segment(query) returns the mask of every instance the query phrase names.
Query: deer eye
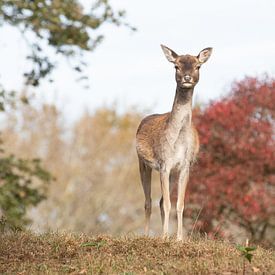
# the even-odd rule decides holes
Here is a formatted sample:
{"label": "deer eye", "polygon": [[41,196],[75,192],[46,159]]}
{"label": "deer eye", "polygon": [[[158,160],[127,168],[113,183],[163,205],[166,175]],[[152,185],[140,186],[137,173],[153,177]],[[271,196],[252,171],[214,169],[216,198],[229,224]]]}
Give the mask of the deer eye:
{"label": "deer eye", "polygon": [[201,65],[199,65],[195,68],[198,70],[200,69]]}
{"label": "deer eye", "polygon": [[175,66],[175,69],[178,70],[179,70],[179,68],[176,64]]}

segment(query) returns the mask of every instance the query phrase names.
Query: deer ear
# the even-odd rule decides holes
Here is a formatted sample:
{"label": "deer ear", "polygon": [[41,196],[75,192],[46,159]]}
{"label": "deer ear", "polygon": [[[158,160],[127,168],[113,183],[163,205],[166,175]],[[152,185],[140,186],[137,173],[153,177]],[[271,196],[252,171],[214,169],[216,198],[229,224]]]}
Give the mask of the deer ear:
{"label": "deer ear", "polygon": [[161,47],[166,57],[169,62],[175,63],[175,61],[178,56],[176,53],[167,47],[163,45],[161,45]]}
{"label": "deer ear", "polygon": [[208,60],[211,55],[212,51],[212,48],[206,48],[202,50],[197,57],[200,63],[204,63]]}

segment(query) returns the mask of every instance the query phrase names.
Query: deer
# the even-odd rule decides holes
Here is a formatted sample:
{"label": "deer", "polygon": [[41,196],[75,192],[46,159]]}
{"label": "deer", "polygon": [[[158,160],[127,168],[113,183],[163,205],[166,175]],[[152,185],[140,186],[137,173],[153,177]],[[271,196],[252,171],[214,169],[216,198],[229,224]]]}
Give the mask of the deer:
{"label": "deer", "polygon": [[183,237],[183,223],[182,223],[184,207],[185,193],[189,177],[190,168],[194,163],[199,150],[199,140],[198,133],[192,122],[192,99],[195,87],[199,80],[199,72],[201,65],[208,60],[212,52],[212,48],[206,48],[199,52],[198,56],[186,55],[179,55],[168,47],[160,45],[168,61],[174,64],[175,69],[176,91],[171,112],[150,115],[144,118],[139,124],[136,135],[136,149],[138,157],[140,177],[145,197],[145,227],[144,231],[145,235],[149,235],[149,226],[152,206],[151,191],[151,179],[152,169],[158,171],[160,175],[161,190],[162,196],[159,203],[162,223],[162,234],[163,238],[168,238],[169,224],[169,218],[171,207],[171,200],[170,196],[176,185],[177,187],[177,200],[176,204],[177,222],[177,240],[181,241]]}

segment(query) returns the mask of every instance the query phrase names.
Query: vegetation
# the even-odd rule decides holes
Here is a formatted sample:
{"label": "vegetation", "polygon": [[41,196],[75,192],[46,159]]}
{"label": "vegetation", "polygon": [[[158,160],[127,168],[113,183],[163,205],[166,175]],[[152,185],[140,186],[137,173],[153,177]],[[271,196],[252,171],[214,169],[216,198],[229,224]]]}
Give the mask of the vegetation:
{"label": "vegetation", "polygon": [[[45,274],[57,274],[61,273],[84,274],[240,274],[243,269],[243,259],[236,247],[224,241],[215,241],[204,238],[189,239],[179,243],[172,240],[166,241],[156,238],[134,237],[126,237],[114,238],[107,236],[99,236],[91,237],[83,234],[79,235],[50,233],[41,235],[34,235],[25,231],[25,233],[9,234],[0,235],[0,273],[9,274],[19,273],[34,274],[38,273]],[[251,264],[246,264],[246,274],[271,274],[275,269],[274,252],[258,247],[253,254],[253,260]]]}
{"label": "vegetation", "polygon": [[26,84],[35,86],[39,85],[40,80],[48,76],[57,65],[58,61],[57,56],[64,56],[73,59],[74,63],[73,69],[81,73],[86,64],[81,57],[84,52],[93,50],[102,40],[104,36],[96,31],[101,28],[105,23],[110,23],[116,25],[127,24],[122,21],[125,14],[123,10],[114,11],[108,0],[100,0],[92,1],[89,7],[85,9],[78,0],[20,0],[0,0],[0,24],[7,24],[15,27],[22,32],[27,44],[30,48],[30,52],[27,58],[31,63],[31,70],[25,73]]}
{"label": "vegetation", "polygon": [[197,225],[203,232],[211,232],[215,234],[221,233],[228,222],[244,229],[250,239],[260,241],[266,239],[268,232],[272,232],[272,239],[275,240],[275,213],[274,209],[275,199],[274,195],[275,187],[275,156],[274,152],[275,144],[274,134],[275,116],[275,110],[273,104],[275,100],[275,80],[267,78],[262,80],[254,78],[247,78],[240,82],[234,83],[231,93],[226,97],[211,104],[205,110],[199,111],[195,117],[201,140],[201,156],[189,183],[190,191],[189,198],[193,204],[202,209]]}
{"label": "vegetation", "polygon": [[[129,26],[122,21],[124,16],[124,11],[114,11],[107,0],[100,0],[94,1],[87,10],[81,4],[78,0],[21,0],[0,0],[0,26],[7,25],[17,28],[22,34],[29,48],[30,52],[26,58],[30,61],[31,69],[24,74],[26,86],[39,86],[41,79],[48,77],[51,82],[49,76],[58,63],[58,56],[69,58],[73,63],[73,69],[81,74],[80,79],[86,79],[82,72],[86,64],[82,59],[83,53],[89,51],[93,51],[104,37],[96,31],[105,23],[110,23],[118,26],[122,24]],[[31,155],[27,154],[22,158],[15,150],[7,152],[2,148],[6,147],[1,140],[0,147],[0,229],[15,228],[20,229],[30,221],[26,216],[26,211],[28,207],[36,205],[46,198],[45,187],[51,180],[51,175],[41,165],[37,157],[37,152]],[[0,84],[0,112],[11,110],[22,102],[26,104],[29,99],[24,95],[19,101],[15,91],[8,91]],[[31,150],[32,145],[29,144],[26,150]]]}
{"label": "vegetation", "polygon": [[246,259],[251,263],[253,255],[251,252],[256,250],[256,247],[251,247],[247,246],[237,245],[237,249],[241,252],[242,252],[242,256]]}
{"label": "vegetation", "polygon": [[[51,175],[40,166],[40,161],[36,159],[31,160],[16,158],[12,155],[7,157],[3,156],[3,152],[0,152],[0,228],[0,232],[9,229],[21,229],[30,222],[25,216],[28,206],[34,206],[47,197],[45,197],[46,186],[45,185],[51,181]],[[36,185],[32,182],[36,179]]]}
{"label": "vegetation", "polygon": [[3,130],[2,134],[6,151],[10,153],[16,152],[18,156],[25,158],[39,157],[45,166],[56,179],[55,183],[49,186],[48,199],[38,206],[36,210],[31,211],[30,215],[35,221],[32,227],[44,230],[48,228],[63,229],[85,232],[101,232],[118,233],[135,230],[142,225],[142,216],[138,219],[134,218],[142,212],[140,208],[142,204],[142,195],[138,180],[138,171],[136,165],[136,157],[134,149],[134,138],[137,125],[141,117],[135,112],[121,115],[116,112],[114,108],[103,108],[92,114],[85,113],[70,130],[64,128],[61,114],[55,107],[46,105],[36,108],[23,104],[17,107],[17,113],[11,112],[6,113],[9,124],[7,128]]}
{"label": "vegetation", "polygon": [[254,251],[258,248],[254,247],[249,247],[248,244],[248,239],[247,242],[246,246],[241,245],[237,245],[237,249],[241,252],[241,254],[243,257],[243,275],[247,274],[246,273],[246,259],[250,264],[252,261],[252,257],[253,259],[254,254],[252,254],[252,251]]}
{"label": "vegetation", "polygon": [[[41,161],[34,156],[30,159],[28,155],[26,158],[19,157],[15,155],[16,151],[12,152],[6,152],[4,149],[5,146],[1,137],[0,142],[0,231],[13,230],[21,230],[32,221],[26,216],[29,207],[35,206],[45,199],[48,185],[53,179],[50,173],[41,165]],[[22,97],[21,100],[15,100],[17,95],[13,92],[7,93],[3,90],[0,91],[0,113],[7,110],[14,111],[15,104],[26,104],[26,98]]]}

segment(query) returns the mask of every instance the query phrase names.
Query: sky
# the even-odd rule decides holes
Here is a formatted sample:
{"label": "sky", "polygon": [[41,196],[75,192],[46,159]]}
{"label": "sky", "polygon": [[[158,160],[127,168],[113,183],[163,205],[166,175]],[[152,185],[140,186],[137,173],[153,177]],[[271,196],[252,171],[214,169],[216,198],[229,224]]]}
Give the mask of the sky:
{"label": "sky", "polygon": [[[246,76],[262,76],[265,72],[272,76],[275,72],[275,0],[239,0],[223,1],[219,0],[199,1],[172,0],[168,1],[156,0],[143,0],[135,1],[131,0],[110,1],[114,8],[127,10],[126,21],[137,28],[137,32],[133,32],[125,27],[105,26],[99,31],[106,36],[104,42],[92,53],[85,55],[85,59],[89,64],[86,73],[89,78],[90,89],[84,89],[82,84],[76,81],[76,77],[70,69],[67,62],[63,61],[54,75],[54,84],[43,83],[37,92],[39,100],[54,103],[61,109],[68,120],[76,120],[85,109],[93,112],[99,107],[115,103],[121,112],[135,107],[150,112],[163,113],[171,109],[176,86],[173,64],[168,62],[160,48],[160,44],[166,45],[179,54],[188,54],[197,55],[203,48],[213,47],[212,57],[201,68],[199,84],[195,88],[194,102],[206,103],[217,99],[228,92],[233,81],[240,80]],[[26,60],[24,59],[27,49],[25,42],[17,31],[10,27],[1,27],[0,32],[1,37],[0,44],[0,83],[7,88],[22,90],[23,84],[21,75],[26,69]],[[81,0],[85,6],[89,6],[90,0]]]}

